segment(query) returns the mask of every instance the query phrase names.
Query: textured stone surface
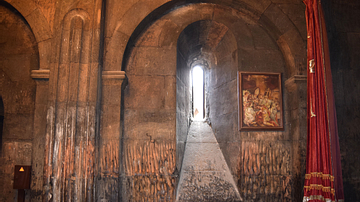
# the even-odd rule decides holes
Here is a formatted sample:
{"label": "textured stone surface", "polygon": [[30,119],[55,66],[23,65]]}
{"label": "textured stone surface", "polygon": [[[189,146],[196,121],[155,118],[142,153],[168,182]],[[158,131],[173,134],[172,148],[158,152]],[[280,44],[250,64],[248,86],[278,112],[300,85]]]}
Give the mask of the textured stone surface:
{"label": "textured stone surface", "polygon": [[210,126],[206,122],[196,121],[191,124],[188,135],[179,183],[177,190],[177,201],[242,201],[228,166],[227,166],[226,162]]}
{"label": "textured stone surface", "polygon": [[[155,109],[160,109],[165,107],[165,92],[162,90],[164,89],[165,77],[163,76],[135,76],[129,75],[129,83],[126,90],[125,95],[127,99],[124,105],[128,108],[134,108]],[[148,96],[143,96],[146,94]]]}
{"label": "textured stone surface", "polygon": [[147,201],[151,200],[156,201],[173,201],[175,192],[176,180],[177,177],[174,173],[176,167],[175,157],[176,155],[174,142],[165,142],[163,141],[159,142],[150,138],[150,141],[127,141],[124,154],[125,168],[125,184],[128,194],[123,196],[124,197],[131,201]]}
{"label": "textured stone surface", "polygon": [[266,198],[273,198],[274,201],[291,201],[292,186],[291,181],[291,154],[289,143],[288,145],[280,143],[258,142],[251,142],[243,141],[241,146],[242,150],[242,153],[239,164],[239,170],[240,178],[238,182],[240,187],[241,192],[246,200],[255,200],[266,201]]}
{"label": "textured stone surface", "polygon": [[187,62],[178,50],[177,53],[177,57],[176,80],[176,141],[177,143],[176,148],[177,158],[176,162],[178,171],[181,169],[185,148],[188,131],[189,130],[191,113],[192,110],[190,98],[191,91],[190,86],[190,73],[189,75],[190,68],[186,64]]}
{"label": "textured stone surface", "polygon": [[[44,200],[56,199],[87,201],[136,201],[142,200],[173,201],[186,142],[192,111],[189,64],[197,58],[207,62],[205,96],[207,120],[212,126],[221,150],[242,197],[249,201],[301,201],[306,149],[306,83],[286,82],[306,73],[306,34],[304,6],[301,0],[181,1],[155,0],[131,0],[127,1],[69,0],[65,1],[45,0],[8,0],[0,2],[0,95],[4,103],[5,114],[0,170],[0,189],[0,201],[15,201],[17,192],[11,189],[13,163],[28,163],[33,165],[31,191],[27,191],[27,200],[42,201],[43,194],[48,194]],[[329,34],[343,169],[346,201],[359,201],[360,195],[358,134],[359,128],[359,81],[357,77],[359,73],[359,0],[332,0],[322,2],[325,9]],[[239,132],[237,124],[238,118],[236,83],[237,71],[281,72],[284,79],[284,130]],[[162,168],[153,173],[126,175],[125,169],[128,147],[145,150],[147,142],[159,145],[171,145],[165,151],[175,156],[171,161],[177,166],[167,175]],[[127,71],[126,81],[111,79],[98,80],[101,70]],[[189,178],[189,182],[197,183],[201,179],[215,182],[205,189],[217,184],[229,185],[219,178],[211,178],[206,172]],[[213,200],[232,194],[228,190],[223,189],[195,200]],[[49,70],[49,79],[31,80],[30,70]],[[273,162],[283,165],[290,160],[290,173],[275,174],[267,168],[277,169]],[[152,154],[134,158],[142,161]],[[162,166],[170,160],[161,157]],[[264,168],[266,176],[256,172]],[[271,157],[264,153],[261,148],[270,152]]]}
{"label": "textured stone surface", "polygon": [[212,202],[217,201],[221,202],[226,201],[243,201],[236,197],[236,193],[234,190],[234,186],[228,182],[222,179],[221,173],[211,172],[212,173],[206,172],[198,172],[194,173],[189,173],[184,180],[185,185],[180,185],[183,190],[179,194],[179,199],[176,201],[201,201]]}
{"label": "textured stone surface", "polygon": [[[35,38],[28,24],[17,14],[10,7],[5,7],[0,4],[0,71],[0,94],[3,104],[3,125],[1,135],[0,168],[0,201],[14,201],[17,193],[16,190],[12,189],[13,183],[13,179],[14,165],[31,165],[32,161],[32,142],[34,126],[35,96],[35,83],[30,76],[30,71],[37,68],[39,60],[38,52]],[[25,197],[29,198],[29,192],[27,192]],[[34,176],[35,180],[38,175]]]}
{"label": "textured stone surface", "polygon": [[128,74],[157,76],[160,75],[175,75],[176,69],[175,63],[176,59],[176,51],[175,47],[167,47],[163,48],[151,47],[140,47],[133,50],[135,51],[134,55],[133,62],[127,70]]}
{"label": "textured stone surface", "polygon": [[359,96],[360,88],[358,76],[360,72],[359,67],[359,56],[360,50],[359,46],[360,38],[360,25],[359,21],[360,13],[359,1],[348,0],[339,2],[333,0],[329,2],[324,2],[326,24],[328,31],[330,54],[334,89],[335,101],[337,114],[341,160],[343,173],[344,193],[346,201],[360,201],[360,172],[358,168],[360,167],[359,154],[360,150],[358,146],[359,142],[359,117],[360,103]]}

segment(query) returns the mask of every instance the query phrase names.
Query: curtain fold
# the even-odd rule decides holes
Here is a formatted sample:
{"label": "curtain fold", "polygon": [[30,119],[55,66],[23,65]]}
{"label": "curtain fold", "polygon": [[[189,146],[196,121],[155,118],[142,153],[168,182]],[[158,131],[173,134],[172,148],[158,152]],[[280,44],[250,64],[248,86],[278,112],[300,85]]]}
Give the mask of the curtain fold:
{"label": "curtain fold", "polygon": [[313,202],[324,201],[328,202],[332,201],[339,202],[344,201],[340,156],[340,152],[338,139],[336,115],[331,74],[328,44],[325,24],[320,1],[318,0],[304,0],[306,7],[307,35],[307,60],[308,64],[307,75],[307,145],[306,170],[304,188],[304,196],[303,201],[309,201]]}

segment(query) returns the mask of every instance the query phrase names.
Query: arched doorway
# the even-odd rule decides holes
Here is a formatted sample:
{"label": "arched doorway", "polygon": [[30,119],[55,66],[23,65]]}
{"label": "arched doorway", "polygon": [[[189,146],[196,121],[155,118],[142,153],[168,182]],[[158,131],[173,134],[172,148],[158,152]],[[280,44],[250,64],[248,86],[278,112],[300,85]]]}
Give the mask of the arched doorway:
{"label": "arched doorway", "polygon": [[[169,182],[174,182],[180,169],[186,141],[186,136],[191,120],[192,113],[190,79],[191,62],[196,56],[204,57],[211,67],[205,70],[205,117],[208,117],[217,140],[228,164],[242,196],[249,199],[268,200],[273,197],[281,200],[285,198],[291,200],[291,194],[286,193],[292,186],[293,173],[292,160],[293,156],[292,143],[292,132],[288,122],[284,131],[268,131],[240,132],[238,126],[238,110],[237,77],[238,71],[270,72],[282,73],[284,79],[282,83],[295,73],[294,63],[288,62],[294,59],[290,52],[291,48],[284,38],[277,40],[278,31],[266,22],[257,20],[245,15],[241,11],[224,6],[203,3],[205,4],[190,4],[173,10],[169,13],[157,19],[153,24],[136,30],[137,37],[132,38],[125,54],[123,70],[127,73],[129,83],[124,92],[124,140],[125,175],[128,182],[143,182],[135,174],[140,172],[138,161],[144,166],[144,157],[145,145],[155,144],[151,147],[156,151],[156,144],[171,142],[168,153],[172,156],[176,147],[176,166],[174,166],[175,158],[171,157],[172,169],[165,176],[171,176]],[[128,197],[142,197],[142,190],[135,193],[129,193]],[[195,10],[200,14],[187,18],[182,16]],[[170,183],[169,186],[172,194],[176,183]],[[284,121],[290,121],[289,113],[285,113]],[[200,40],[204,40],[208,46],[199,45]],[[285,91],[283,99],[288,100],[289,95]],[[284,111],[290,111],[289,105],[285,104]],[[189,28],[188,34],[182,35]],[[176,88],[173,86],[176,78]],[[129,170],[139,169],[134,172]],[[173,123],[176,116],[176,124]]]}

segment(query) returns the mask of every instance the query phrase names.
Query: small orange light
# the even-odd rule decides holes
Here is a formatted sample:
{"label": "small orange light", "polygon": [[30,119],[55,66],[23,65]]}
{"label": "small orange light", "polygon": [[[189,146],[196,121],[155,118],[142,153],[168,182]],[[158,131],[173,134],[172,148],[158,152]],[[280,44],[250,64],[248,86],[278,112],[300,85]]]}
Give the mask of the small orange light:
{"label": "small orange light", "polygon": [[24,168],[22,166],[19,171],[22,172],[24,172]]}

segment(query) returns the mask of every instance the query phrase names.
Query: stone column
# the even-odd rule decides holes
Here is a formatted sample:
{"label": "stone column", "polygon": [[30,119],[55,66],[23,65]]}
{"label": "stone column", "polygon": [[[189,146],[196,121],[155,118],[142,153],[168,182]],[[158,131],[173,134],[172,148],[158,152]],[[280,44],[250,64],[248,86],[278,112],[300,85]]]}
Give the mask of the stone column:
{"label": "stone column", "polygon": [[285,81],[285,86],[289,93],[288,99],[289,99],[288,103],[290,110],[289,120],[290,122],[290,139],[292,140],[293,172],[294,179],[293,190],[293,196],[292,198],[298,201],[302,201],[303,191],[303,186],[306,164],[306,150],[307,128],[307,83],[307,79],[305,75],[294,75],[294,76]]}
{"label": "stone column", "polygon": [[102,71],[102,86],[101,105],[100,126],[99,151],[97,185],[97,197],[96,201],[121,201],[120,187],[121,151],[121,129],[120,125],[121,109],[121,95],[123,82],[126,77],[124,71]]}
{"label": "stone column", "polygon": [[35,80],[36,84],[36,96],[35,100],[34,123],[33,131],[32,150],[32,159],[31,166],[32,164],[31,187],[31,201],[42,201],[43,179],[44,158],[44,154],[45,142],[44,142],[46,130],[46,117],[47,107],[49,88],[49,80],[50,70],[31,70],[31,77]]}
{"label": "stone column", "polygon": [[92,18],[86,10],[77,8],[67,11],[62,20],[62,29],[59,33],[59,41],[54,41],[59,51],[55,55],[52,62],[50,78],[47,113],[47,124],[46,134],[44,139],[45,143],[44,182],[44,201],[94,201],[94,196],[95,157],[96,152],[95,147],[96,142],[95,135],[95,116],[97,80],[98,64],[96,59],[97,57],[98,49],[94,44],[98,42],[96,30],[92,30]]}

